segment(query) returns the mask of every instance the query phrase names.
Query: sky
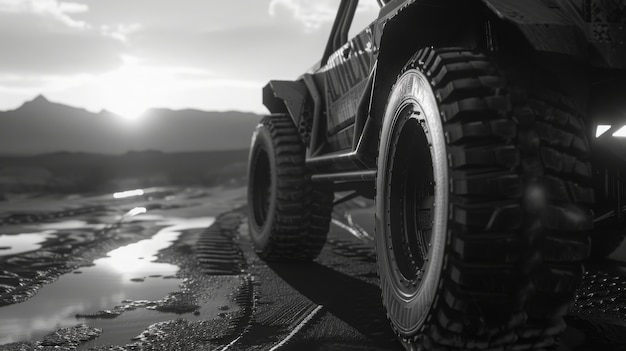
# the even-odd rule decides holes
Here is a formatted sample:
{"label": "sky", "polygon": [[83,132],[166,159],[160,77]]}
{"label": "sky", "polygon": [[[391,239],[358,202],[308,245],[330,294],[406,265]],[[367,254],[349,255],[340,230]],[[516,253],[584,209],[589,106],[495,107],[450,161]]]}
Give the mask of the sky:
{"label": "sky", "polygon": [[[261,101],[261,89],[271,79],[293,80],[303,73],[321,58],[339,0],[67,0],[0,0],[0,110],[14,109],[41,93],[52,101],[84,108],[94,112],[105,109],[132,119],[148,108],[195,109],[220,111],[235,110],[266,113]],[[375,19],[379,9],[375,0],[360,0],[353,33]]]}

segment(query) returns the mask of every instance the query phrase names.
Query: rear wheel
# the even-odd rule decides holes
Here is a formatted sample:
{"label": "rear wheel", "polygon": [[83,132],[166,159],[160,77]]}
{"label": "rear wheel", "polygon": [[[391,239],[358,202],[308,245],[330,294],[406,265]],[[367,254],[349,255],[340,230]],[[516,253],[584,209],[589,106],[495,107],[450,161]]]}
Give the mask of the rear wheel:
{"label": "rear wheel", "polygon": [[313,186],[305,165],[305,148],[290,117],[286,115],[274,115],[263,118],[253,134],[248,169],[248,188],[249,230],[256,252],[262,259],[270,261],[305,261],[314,259],[318,255],[325,243],[331,216],[333,197],[332,189],[319,185]]}
{"label": "rear wheel", "polygon": [[[585,196],[585,164],[577,158],[579,144],[555,148],[543,142],[539,135],[545,129],[560,137],[584,138],[584,134],[575,132],[552,123],[553,112],[533,108],[527,100],[515,107],[505,88],[505,81],[490,60],[480,53],[458,49],[422,49],[411,59],[393,87],[387,103],[380,139],[376,188],[376,236],[378,263],[383,301],[392,326],[407,349],[481,350],[515,345],[518,350],[550,348],[564,326],[562,318],[582,276],[581,262],[589,255],[587,231],[591,225],[590,212],[571,195]],[[564,158],[563,164],[551,157],[557,153]]]}

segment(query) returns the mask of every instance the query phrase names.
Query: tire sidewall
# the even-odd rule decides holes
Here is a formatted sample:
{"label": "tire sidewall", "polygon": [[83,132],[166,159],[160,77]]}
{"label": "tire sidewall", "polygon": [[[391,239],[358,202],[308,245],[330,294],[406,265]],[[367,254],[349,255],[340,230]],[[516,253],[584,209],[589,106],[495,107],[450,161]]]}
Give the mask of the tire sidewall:
{"label": "tire sidewall", "polygon": [[[377,164],[378,173],[376,183],[376,242],[379,274],[383,300],[389,319],[398,333],[405,336],[413,336],[421,331],[430,313],[440,287],[441,273],[444,267],[444,254],[447,236],[448,187],[446,145],[443,136],[443,128],[435,96],[426,76],[417,69],[411,69],[402,74],[398,79],[389,96],[382,126]],[[431,155],[433,167],[438,169],[434,174],[438,188],[435,193],[435,206],[433,218],[433,233],[427,266],[420,284],[414,293],[408,294],[399,289],[397,279],[394,273],[394,260],[391,248],[390,227],[388,213],[390,200],[386,193],[390,175],[390,154],[394,153],[393,144],[394,135],[399,134],[405,118],[396,114],[407,104],[419,104],[425,112],[423,120],[431,134],[426,136],[432,144]]]}
{"label": "tire sidewall", "polygon": [[270,173],[270,201],[265,222],[260,227],[255,219],[254,206],[248,206],[248,217],[250,237],[254,245],[257,250],[263,250],[268,244],[276,213],[277,191],[277,182],[276,155],[270,131],[264,124],[259,124],[255,130],[252,137],[248,163],[248,180],[247,199],[249,204],[254,204],[254,190],[253,186],[255,171],[255,164],[261,152],[265,152],[268,158]]}

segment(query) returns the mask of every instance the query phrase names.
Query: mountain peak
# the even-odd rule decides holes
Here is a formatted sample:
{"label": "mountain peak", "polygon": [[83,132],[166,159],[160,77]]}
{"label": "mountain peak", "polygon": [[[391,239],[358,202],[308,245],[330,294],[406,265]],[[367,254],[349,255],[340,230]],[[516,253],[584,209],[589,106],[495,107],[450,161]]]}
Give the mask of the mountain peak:
{"label": "mountain peak", "polygon": [[113,117],[119,117],[118,115],[104,108],[103,108],[96,114],[100,116]]}
{"label": "mountain peak", "polygon": [[50,104],[52,104],[46,97],[41,94],[40,94],[31,100],[27,101],[26,101],[16,110],[19,110],[24,108],[29,109],[37,109],[48,108]]}
{"label": "mountain peak", "polygon": [[31,102],[36,103],[49,103],[49,101],[46,97],[41,94],[37,95]]}

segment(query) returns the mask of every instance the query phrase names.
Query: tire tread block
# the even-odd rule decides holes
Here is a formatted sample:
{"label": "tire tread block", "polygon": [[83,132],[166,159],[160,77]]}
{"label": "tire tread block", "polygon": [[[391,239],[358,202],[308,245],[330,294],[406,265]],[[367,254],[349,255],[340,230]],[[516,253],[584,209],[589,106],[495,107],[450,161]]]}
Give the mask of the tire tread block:
{"label": "tire tread block", "polygon": [[494,234],[490,235],[484,234],[467,234],[465,235],[458,235],[452,239],[451,247],[456,255],[465,262],[474,263],[482,263],[486,264],[493,263],[505,263],[510,264],[518,261],[522,253],[521,239],[513,234],[504,234],[500,235]]}
{"label": "tire tread block", "polygon": [[510,102],[505,96],[491,96],[487,97],[479,97],[467,98],[457,101],[440,105],[440,112],[445,123],[454,122],[461,119],[468,120],[484,120],[485,118],[494,119],[502,116],[502,112],[510,110]]}
{"label": "tire tread block", "polygon": [[489,121],[482,121],[451,123],[444,126],[446,137],[446,141],[450,144],[462,143],[470,141],[480,141],[484,142],[493,139],[499,139],[510,140],[516,137],[516,127],[513,121],[505,119],[496,119]]}
{"label": "tire tread block", "polygon": [[471,196],[495,199],[506,198],[519,198],[522,193],[522,181],[518,175],[507,172],[483,172],[476,174],[476,172],[457,171],[452,174],[450,185],[450,193],[461,196]]}

